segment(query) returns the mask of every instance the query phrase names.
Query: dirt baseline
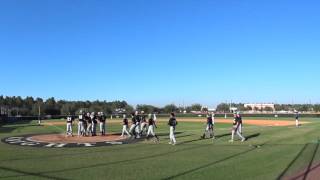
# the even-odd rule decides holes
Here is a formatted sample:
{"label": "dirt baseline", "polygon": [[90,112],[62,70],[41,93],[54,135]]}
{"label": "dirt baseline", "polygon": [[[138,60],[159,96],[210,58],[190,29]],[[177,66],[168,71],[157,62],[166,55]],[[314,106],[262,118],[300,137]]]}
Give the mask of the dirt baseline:
{"label": "dirt baseline", "polygon": [[120,135],[110,134],[109,134],[105,136],[96,136],[88,137],[76,136],[70,137],[72,136],[67,136],[64,134],[45,134],[43,135],[37,135],[30,137],[31,142],[32,141],[41,142],[60,143],[92,143],[99,142],[112,141],[116,141],[125,139],[125,137],[120,137]]}

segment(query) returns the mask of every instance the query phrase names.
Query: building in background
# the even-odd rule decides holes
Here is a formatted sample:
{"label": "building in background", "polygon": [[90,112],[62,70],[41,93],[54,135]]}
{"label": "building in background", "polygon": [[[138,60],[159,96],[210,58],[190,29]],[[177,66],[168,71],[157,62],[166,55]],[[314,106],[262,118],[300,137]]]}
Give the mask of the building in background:
{"label": "building in background", "polygon": [[275,111],[275,104],[271,103],[252,103],[248,104],[244,104],[244,107],[249,109],[250,107],[252,110],[253,111]]}

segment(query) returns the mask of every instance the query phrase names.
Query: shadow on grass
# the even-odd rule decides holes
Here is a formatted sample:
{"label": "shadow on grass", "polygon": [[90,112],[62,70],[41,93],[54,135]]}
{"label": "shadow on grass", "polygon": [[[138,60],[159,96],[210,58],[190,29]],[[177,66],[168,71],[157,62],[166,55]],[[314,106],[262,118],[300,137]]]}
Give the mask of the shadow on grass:
{"label": "shadow on grass", "polygon": [[260,133],[256,133],[248,136],[246,136],[246,140],[247,140],[258,137],[259,135],[260,137]]}
{"label": "shadow on grass", "polygon": [[[224,158],[223,159],[214,161],[200,166],[186,171],[184,172],[179,173],[175,175],[173,175],[162,179],[165,180],[174,179],[188,174],[208,167],[211,166],[218,164],[225,161],[229,160],[238,156],[246,154],[256,149],[256,147],[253,147],[248,150],[238,153],[235,154]],[[260,145],[262,146],[265,144]]]}
{"label": "shadow on grass", "polygon": [[[46,176],[42,174],[53,173],[58,173],[71,171],[78,170],[93,168],[98,167],[103,167],[110,166],[118,164],[125,163],[135,162],[141,160],[152,159],[154,158],[166,156],[181,152],[188,151],[196,149],[204,148],[210,146],[210,143],[209,145],[195,146],[187,148],[185,148],[173,151],[151,155],[135,158],[124,160],[123,160],[112,162],[101,163],[90,165],[79,167],[72,168],[59,170],[52,171],[48,171],[36,173],[33,173],[23,172],[23,175],[15,175],[0,177],[3,178],[14,178],[32,175],[35,176]],[[6,167],[0,167],[4,169]]]}
{"label": "shadow on grass", "polygon": [[[169,138],[169,133],[155,133],[158,134],[156,135],[160,137],[164,136],[168,136]],[[185,132],[178,131],[180,132],[175,132],[175,135],[183,134]]]}
{"label": "shadow on grass", "polygon": [[295,157],[282,172],[277,178],[277,180],[286,179],[289,174],[288,173],[290,169],[291,168],[292,168],[299,158],[304,158],[303,154],[311,155],[308,153],[308,149],[313,148],[313,152],[309,160],[308,161],[308,165],[305,171],[304,172],[289,179],[301,179],[305,180],[311,171],[315,169],[316,168],[312,168],[312,165],[314,161],[316,154],[319,148],[319,143],[315,144],[312,144],[308,143],[310,144],[305,144],[303,147]]}
{"label": "shadow on grass", "polygon": [[227,136],[231,136],[231,133],[224,133],[226,134],[216,135],[215,138],[222,138]]}
{"label": "shadow on grass", "polygon": [[[11,168],[5,167],[0,166],[1,171],[2,170],[9,171],[21,174],[22,174],[24,175],[19,175],[15,177],[21,176],[35,176],[39,178],[53,179],[60,180],[67,180],[69,179],[54,177],[55,176],[42,175],[44,174],[30,172],[19,170]],[[6,177],[1,177],[0,175],[0,178],[4,178]],[[12,176],[14,177],[16,176]]]}

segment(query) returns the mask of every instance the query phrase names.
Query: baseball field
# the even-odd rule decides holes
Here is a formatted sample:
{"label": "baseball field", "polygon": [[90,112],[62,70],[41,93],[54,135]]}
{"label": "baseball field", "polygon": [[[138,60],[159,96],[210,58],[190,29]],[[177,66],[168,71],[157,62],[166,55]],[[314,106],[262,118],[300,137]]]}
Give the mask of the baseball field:
{"label": "baseball field", "polygon": [[[176,130],[177,145],[173,146],[168,144],[169,138],[169,132],[166,119],[159,119],[158,127],[155,131],[160,138],[160,142],[156,143],[152,140],[143,140],[125,144],[117,144],[95,147],[35,147],[31,144],[5,142],[6,138],[18,137],[26,135],[51,134],[61,134],[65,132],[64,120],[46,120],[42,126],[38,126],[36,121],[24,122],[2,125],[0,129],[0,179],[112,179],[221,179],[225,180],[232,179],[242,179],[246,180],[253,179],[317,179],[319,173],[320,153],[319,147],[320,119],[314,118],[301,118],[302,125],[296,129],[294,125],[294,120],[289,118],[258,118],[244,118],[243,135],[248,139],[244,142],[237,140],[232,143],[229,142],[232,119],[225,120],[219,119],[215,125],[215,133],[216,139],[200,139],[205,127],[205,119],[201,118],[185,119],[177,119],[179,123]],[[121,132],[121,120],[107,120],[107,133],[117,134]],[[76,124],[73,131],[76,132]]]}

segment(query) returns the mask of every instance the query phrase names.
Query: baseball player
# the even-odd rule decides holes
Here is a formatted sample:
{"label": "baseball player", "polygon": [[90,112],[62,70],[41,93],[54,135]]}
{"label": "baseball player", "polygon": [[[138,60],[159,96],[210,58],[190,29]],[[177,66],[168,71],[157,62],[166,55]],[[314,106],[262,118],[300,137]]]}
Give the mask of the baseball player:
{"label": "baseball player", "polygon": [[100,112],[100,114],[98,118],[99,122],[100,132],[101,136],[104,136],[106,132],[105,121],[106,123],[106,117],[103,112]]}
{"label": "baseball player", "polygon": [[234,117],[234,119],[238,118],[239,122],[239,126],[238,131],[239,129],[240,134],[242,134],[243,123],[242,122],[242,115],[241,117],[240,112],[237,112]]}
{"label": "baseball player", "polygon": [[297,111],[295,111],[295,117],[296,127],[299,127],[300,123],[299,125],[299,112]]}
{"label": "baseball player", "polygon": [[136,124],[135,128],[136,138],[138,138],[139,140],[140,136],[140,132],[141,132],[140,128],[141,120],[141,115],[140,117],[137,110],[135,113]]}
{"label": "baseball player", "polygon": [[207,120],[206,127],[205,131],[201,137],[203,139],[204,139],[208,136],[206,136],[209,132],[209,137],[215,139],[213,130],[214,122],[214,114],[209,114],[208,112],[207,116]]}
{"label": "baseball player", "polygon": [[146,118],[144,114],[144,111],[141,111],[141,117],[140,115],[141,122],[140,131],[140,135],[142,135],[145,130],[146,135],[148,130],[147,127],[147,123]]}
{"label": "baseball player", "polygon": [[123,125],[121,137],[125,136],[124,135],[125,132],[127,135],[127,136],[131,137],[130,133],[127,131],[128,125],[128,118],[127,120],[126,115],[123,115],[123,124],[121,125]]}
{"label": "baseball player", "polygon": [[132,137],[133,134],[136,138],[136,131],[135,133],[136,125],[136,118],[135,113],[132,113],[131,125],[130,128],[129,132]]}
{"label": "baseball player", "polygon": [[155,134],[154,129],[155,128],[157,128],[156,123],[152,116],[151,115],[148,121],[148,125],[147,138],[148,139],[150,135],[151,135],[156,138],[157,141],[159,141],[159,139],[157,135]]}
{"label": "baseball player", "polygon": [[170,134],[169,136],[170,140],[169,144],[175,145],[176,144],[175,133],[176,126],[178,123],[176,120],[175,115],[176,114],[172,113],[171,112],[170,117],[168,124],[170,127]]}
{"label": "baseball player", "polygon": [[85,116],[87,124],[87,133],[88,137],[90,135],[92,135],[92,121],[90,115],[91,117],[90,113],[86,113],[88,114]]}
{"label": "baseball player", "polygon": [[233,124],[232,133],[231,140],[228,142],[233,142],[234,140],[234,135],[235,133],[240,137],[242,142],[244,142],[246,140],[245,137],[242,136],[239,130],[239,128],[242,122],[242,119],[239,113],[238,112],[235,116],[235,118]]}
{"label": "baseball player", "polygon": [[81,110],[80,113],[78,117],[78,136],[84,136],[85,132],[84,129],[84,116]]}
{"label": "baseball player", "polygon": [[73,118],[70,114],[67,118],[67,123],[66,121],[67,126],[65,127],[67,127],[66,134],[68,136],[73,136],[72,126]]}
{"label": "baseball player", "polygon": [[92,112],[90,116],[92,123],[92,128],[91,133],[92,131],[92,136],[96,136],[96,132],[97,122],[97,118],[95,114],[95,112]]}
{"label": "baseball player", "polygon": [[89,119],[85,116],[87,116],[85,112],[83,112],[83,136],[86,136],[87,134],[87,126],[88,124],[87,123],[87,119]]}

